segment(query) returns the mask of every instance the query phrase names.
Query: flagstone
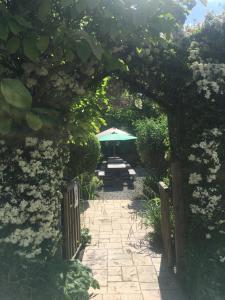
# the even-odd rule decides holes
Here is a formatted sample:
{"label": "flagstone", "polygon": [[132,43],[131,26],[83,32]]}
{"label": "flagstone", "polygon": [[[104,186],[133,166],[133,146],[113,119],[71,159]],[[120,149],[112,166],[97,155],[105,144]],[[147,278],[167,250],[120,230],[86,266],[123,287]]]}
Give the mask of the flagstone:
{"label": "flagstone", "polygon": [[[143,300],[142,294],[122,294],[121,296],[121,300]],[[150,298],[149,300],[151,300]]]}
{"label": "flagstone", "polygon": [[93,270],[93,275],[95,279],[99,282],[100,286],[100,287],[107,286],[108,281],[107,276],[107,270],[103,269],[104,270],[100,269],[101,270],[95,269],[97,270]]}
{"label": "flagstone", "polygon": [[122,294],[127,294],[140,293],[140,289],[139,284],[138,282],[108,282],[108,291],[109,293]]}
{"label": "flagstone", "polygon": [[118,282],[123,281],[122,278],[121,274],[120,276],[116,275],[112,275],[114,276],[108,276],[108,282]]}
{"label": "flagstone", "polygon": [[145,227],[141,218],[136,214],[135,207],[139,206],[138,201],[132,205],[133,201],[122,200],[107,200],[89,201],[85,204],[86,210],[81,217],[82,222],[81,224],[89,228],[92,239],[91,244],[86,246],[83,256],[83,263],[88,266],[93,270],[93,276],[99,281],[100,289],[89,289],[90,299],[99,300],[158,300],[162,299],[171,300],[184,300],[182,293],[173,274],[169,272],[160,253],[156,253],[149,249],[149,243],[145,236],[153,229]]}
{"label": "flagstone", "polygon": [[123,281],[138,281],[137,271],[136,267],[132,266],[131,267],[129,266],[126,266],[122,267],[122,273]]}
{"label": "flagstone", "polygon": [[157,282],[158,280],[158,279],[153,266],[137,266],[138,275],[140,283],[141,282]]}
{"label": "flagstone", "polygon": [[112,267],[108,268],[108,276],[121,276],[122,274],[122,270],[120,266],[116,266],[118,267]]}

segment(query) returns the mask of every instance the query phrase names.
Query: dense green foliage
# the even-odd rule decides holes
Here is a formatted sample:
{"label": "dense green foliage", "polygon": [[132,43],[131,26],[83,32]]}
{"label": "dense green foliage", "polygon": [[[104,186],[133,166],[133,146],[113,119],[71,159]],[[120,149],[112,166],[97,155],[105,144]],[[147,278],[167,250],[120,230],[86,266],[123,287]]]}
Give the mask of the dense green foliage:
{"label": "dense green foliage", "polygon": [[[150,226],[154,229],[149,235],[150,241],[150,245],[157,248],[157,250],[161,251],[163,246],[162,242],[161,219],[161,209],[159,189],[159,182],[162,181],[169,187],[169,178],[165,177],[163,178],[153,173],[146,177],[143,183],[143,215],[146,225]],[[172,238],[174,244],[174,212],[171,204],[170,209],[170,219]]]}
{"label": "dense green foliage", "polygon": [[[202,256],[202,266],[213,261],[214,270],[221,271],[217,283],[212,277],[215,272],[207,273],[207,290],[211,291],[205,294],[206,287],[193,291],[193,279],[189,286],[195,299],[224,299],[223,284],[224,270],[221,266],[225,260],[224,237],[225,227],[224,186],[224,130],[225,126],[224,119],[225,58],[224,51],[225,33],[224,16],[208,17],[204,25],[186,35],[181,29],[189,10],[194,6],[195,0],[130,1],[86,0],[0,0],[0,132],[6,141],[11,138],[21,151],[20,146],[24,142],[23,138],[29,135],[38,135],[42,138],[53,137],[57,140],[63,135],[67,140],[71,133],[81,139],[91,131],[97,129],[102,122],[101,113],[106,108],[105,95],[95,97],[97,90],[106,76],[117,76],[127,84],[131,92],[140,93],[158,102],[167,113],[168,117],[171,160],[181,162],[184,179],[182,188],[186,197],[187,219],[188,249],[194,249],[193,245],[200,240],[209,250],[206,256]],[[190,259],[183,270],[189,277],[194,279],[191,269],[197,270],[198,252],[191,251],[186,257]],[[13,200],[14,212],[18,218],[17,208],[24,197],[11,198],[10,193],[1,203],[2,215],[5,216],[5,207],[9,200]],[[19,166],[18,174],[14,174],[21,180],[14,183],[13,191],[18,189],[25,178],[19,177],[23,167]],[[16,158],[12,155],[7,158],[7,166],[11,165]],[[34,183],[34,190],[42,187],[41,183]],[[3,179],[2,184],[4,191],[9,187]],[[1,165],[0,172],[1,178],[6,178]],[[4,224],[11,225],[11,216]],[[53,177],[55,172],[49,168],[49,173]],[[15,230],[20,226],[13,225],[10,229]],[[34,181],[30,175],[29,186]],[[201,226],[194,227],[199,220]],[[19,222],[26,226],[19,217]]]}
{"label": "dense green foliage", "polygon": [[71,143],[69,144],[70,154],[70,159],[68,165],[69,179],[75,178],[76,177],[84,173],[92,173],[95,171],[99,158],[100,158],[101,150],[100,144],[98,140],[94,134],[88,136],[87,140],[82,144]]}
{"label": "dense green foliage", "polygon": [[146,169],[151,170],[155,173],[159,175],[165,175],[167,164],[165,159],[166,149],[167,151],[166,144],[166,140],[168,137],[168,130],[167,119],[163,114],[160,118],[156,119],[153,118],[141,120],[136,122],[137,147],[141,160],[143,164]]}
{"label": "dense green foliage", "polygon": [[84,173],[79,176],[80,192],[81,196],[81,200],[94,200],[97,196],[99,188],[102,186],[102,181],[96,176],[92,173]]}
{"label": "dense green foliage", "polygon": [[149,235],[150,239],[150,246],[155,246],[159,248],[158,250],[162,250],[162,245],[161,226],[161,217],[160,198],[158,197],[154,197],[156,198],[151,198],[147,199],[146,197],[144,204],[144,212],[143,214],[146,226],[150,226],[153,230]]}
{"label": "dense green foliage", "polygon": [[[139,94],[132,94],[127,91],[123,86],[119,89],[115,91],[111,91],[111,83],[110,83],[108,88],[110,92],[108,96],[110,100],[111,107],[105,115],[106,125],[107,123],[107,128],[114,127],[124,130],[134,135],[136,134],[136,123],[147,118],[157,118],[161,116],[161,112],[157,104],[150,101]],[[135,141],[117,142],[116,153],[119,156],[123,158],[130,163],[134,167],[140,164],[140,156],[137,150]],[[112,156],[112,147],[109,143],[103,144],[102,149],[105,156]],[[116,84],[114,89],[118,87]]]}
{"label": "dense green foliage", "polygon": [[[82,0],[78,1],[70,0],[40,0],[36,1],[16,0],[1,0],[0,13],[1,18],[0,29],[0,43],[2,51],[0,57],[1,107],[0,111],[1,117],[0,129],[2,134],[12,134],[19,129],[27,132],[27,127],[35,131],[41,130],[46,132],[67,127],[68,121],[67,116],[69,108],[73,101],[77,102],[86,93],[96,87],[104,76],[105,72],[109,73],[118,70],[126,73],[128,69],[124,60],[124,55],[120,50],[126,44],[136,42],[136,48],[140,47],[145,36],[144,27],[149,31],[149,35],[154,43],[159,41],[159,33],[163,31],[168,33],[177,28],[177,23],[181,24],[185,21],[186,8],[191,7],[189,1],[183,1],[179,4],[172,0],[159,2],[155,0],[151,2],[141,1],[134,8],[129,1],[122,1],[111,2],[103,0],[98,1]],[[96,107],[96,102],[87,102],[87,106]],[[83,119],[83,112],[79,110],[79,118]],[[87,123],[93,121],[88,118],[84,121]]]}
{"label": "dense green foliage", "polygon": [[14,257],[10,252],[2,253],[2,250],[0,264],[1,269],[0,276],[0,299],[9,300],[58,300],[88,300],[89,298],[87,291],[90,287],[98,288],[98,284],[92,277],[90,269],[84,266],[78,261],[65,262],[59,257],[54,257],[46,262],[41,260],[28,262],[22,258]]}

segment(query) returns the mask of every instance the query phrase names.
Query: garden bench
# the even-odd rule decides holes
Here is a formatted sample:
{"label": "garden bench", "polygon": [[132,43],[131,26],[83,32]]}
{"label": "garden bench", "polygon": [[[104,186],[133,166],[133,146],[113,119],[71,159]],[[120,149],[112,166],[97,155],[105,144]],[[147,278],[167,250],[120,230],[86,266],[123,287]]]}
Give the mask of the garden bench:
{"label": "garden bench", "polygon": [[135,180],[134,179],[136,175],[136,173],[134,169],[128,169],[128,172],[131,180]]}
{"label": "garden bench", "polygon": [[101,177],[105,177],[105,171],[99,170],[98,172],[98,176]]}

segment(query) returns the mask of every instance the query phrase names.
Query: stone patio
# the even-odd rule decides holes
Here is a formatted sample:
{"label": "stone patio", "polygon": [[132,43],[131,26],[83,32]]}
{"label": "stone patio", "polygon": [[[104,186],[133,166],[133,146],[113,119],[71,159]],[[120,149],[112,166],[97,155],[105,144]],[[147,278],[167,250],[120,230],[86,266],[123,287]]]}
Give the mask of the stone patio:
{"label": "stone patio", "polygon": [[140,207],[140,202],[129,200],[95,200],[85,202],[86,209],[82,217],[83,225],[89,229],[92,236],[92,242],[85,250],[83,257],[83,263],[90,267],[93,271],[94,276],[99,282],[100,286],[100,290],[89,290],[90,299],[99,300],[157,300],[161,299],[166,300],[185,300],[184,296],[175,279],[173,274],[166,267],[163,262],[163,257],[149,249],[149,244],[146,240],[146,236],[150,229],[146,229],[137,213]]}

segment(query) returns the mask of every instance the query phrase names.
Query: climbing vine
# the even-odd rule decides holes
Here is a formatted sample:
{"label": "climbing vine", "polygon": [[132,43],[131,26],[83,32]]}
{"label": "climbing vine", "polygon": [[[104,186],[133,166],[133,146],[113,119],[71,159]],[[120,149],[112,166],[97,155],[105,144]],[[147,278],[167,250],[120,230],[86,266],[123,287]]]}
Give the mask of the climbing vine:
{"label": "climbing vine", "polygon": [[13,248],[16,254],[31,259],[35,259],[40,256],[52,255],[57,249],[60,236],[59,222],[62,196],[63,174],[65,163],[68,159],[68,154],[60,143],[28,136],[20,147],[9,146],[4,140],[0,141],[1,145],[0,154],[0,176],[1,180],[0,185],[1,200],[0,207],[0,242],[2,249]]}

